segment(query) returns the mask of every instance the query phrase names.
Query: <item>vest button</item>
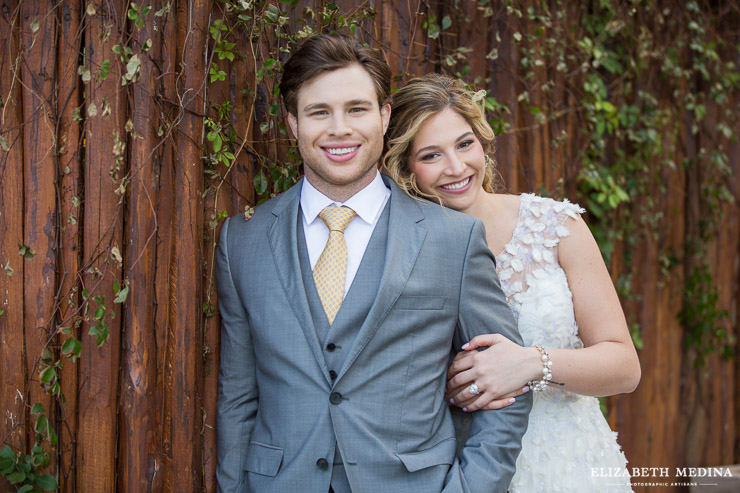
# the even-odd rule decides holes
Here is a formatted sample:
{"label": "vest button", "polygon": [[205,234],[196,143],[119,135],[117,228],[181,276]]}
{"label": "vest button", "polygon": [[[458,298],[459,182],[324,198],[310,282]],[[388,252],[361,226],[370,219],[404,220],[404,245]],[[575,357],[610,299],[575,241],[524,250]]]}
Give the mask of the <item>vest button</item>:
{"label": "vest button", "polygon": [[341,394],[337,392],[332,392],[330,395],[330,400],[331,404],[336,405],[340,404],[342,402],[343,398]]}
{"label": "vest button", "polygon": [[337,374],[334,370],[330,370],[329,373],[329,375],[332,380],[336,379],[337,375]]}
{"label": "vest button", "polygon": [[327,459],[321,458],[317,460],[316,464],[319,469],[323,470],[327,470],[329,466]]}
{"label": "vest button", "polygon": [[333,352],[336,348],[336,345],[333,343],[329,343],[326,347],[326,348],[329,352]]}

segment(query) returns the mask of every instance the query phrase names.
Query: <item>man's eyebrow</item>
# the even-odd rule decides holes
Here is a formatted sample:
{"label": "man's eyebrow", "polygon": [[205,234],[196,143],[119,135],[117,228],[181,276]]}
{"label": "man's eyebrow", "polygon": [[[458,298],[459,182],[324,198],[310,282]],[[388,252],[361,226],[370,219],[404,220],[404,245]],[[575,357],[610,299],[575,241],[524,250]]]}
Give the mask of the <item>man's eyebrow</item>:
{"label": "man's eyebrow", "polygon": [[[365,99],[356,99],[345,102],[344,107],[365,106],[373,106],[373,101]],[[324,102],[318,102],[309,104],[302,109],[303,112],[308,112],[317,110],[322,109],[329,109],[330,105]]]}
{"label": "man's eyebrow", "polygon": [[317,103],[313,103],[308,105],[303,108],[302,112],[307,112],[319,109],[325,109],[329,107],[330,106],[326,103],[321,102]]}
{"label": "man's eyebrow", "polygon": [[356,100],[351,100],[345,103],[345,106],[372,106],[374,101],[362,99],[354,99]]}

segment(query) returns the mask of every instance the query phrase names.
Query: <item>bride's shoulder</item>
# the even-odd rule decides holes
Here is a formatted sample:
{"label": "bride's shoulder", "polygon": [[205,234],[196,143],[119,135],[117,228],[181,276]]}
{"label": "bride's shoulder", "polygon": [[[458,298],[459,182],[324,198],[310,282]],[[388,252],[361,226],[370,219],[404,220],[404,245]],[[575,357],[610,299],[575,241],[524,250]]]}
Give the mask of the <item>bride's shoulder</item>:
{"label": "bride's shoulder", "polygon": [[579,204],[570,202],[566,197],[560,200],[527,193],[521,194],[522,207],[525,207],[537,217],[550,218],[558,218],[561,223],[569,217],[574,219],[578,219],[580,215],[586,212]]}
{"label": "bride's shoulder", "polygon": [[507,215],[518,215],[521,207],[521,199],[522,195],[498,193],[494,194],[496,202],[496,209],[503,212]]}

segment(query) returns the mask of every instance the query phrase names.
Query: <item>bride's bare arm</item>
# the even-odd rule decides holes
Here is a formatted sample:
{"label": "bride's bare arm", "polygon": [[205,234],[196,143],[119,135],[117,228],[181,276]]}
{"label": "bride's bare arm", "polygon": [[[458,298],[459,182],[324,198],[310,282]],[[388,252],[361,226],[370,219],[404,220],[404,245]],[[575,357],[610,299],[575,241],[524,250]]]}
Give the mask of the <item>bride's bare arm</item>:
{"label": "bride's bare arm", "polygon": [[[639,382],[641,374],[639,361],[629,333],[621,305],[596,243],[586,224],[580,219],[568,219],[566,225],[571,234],[560,240],[558,251],[559,261],[565,272],[573,295],[574,308],[580,336],[585,347],[580,349],[566,349],[546,348],[552,362],[552,379],[557,386],[574,393],[596,396],[604,396],[633,391]],[[465,351],[456,357],[448,372],[448,398],[470,411],[488,407],[489,403],[500,400],[531,380],[539,379],[542,368],[539,352],[534,348],[521,347],[498,336],[483,335],[471,340]],[[474,382],[485,392],[476,396],[470,394],[467,387]],[[491,346],[484,351],[473,351],[476,347]]]}

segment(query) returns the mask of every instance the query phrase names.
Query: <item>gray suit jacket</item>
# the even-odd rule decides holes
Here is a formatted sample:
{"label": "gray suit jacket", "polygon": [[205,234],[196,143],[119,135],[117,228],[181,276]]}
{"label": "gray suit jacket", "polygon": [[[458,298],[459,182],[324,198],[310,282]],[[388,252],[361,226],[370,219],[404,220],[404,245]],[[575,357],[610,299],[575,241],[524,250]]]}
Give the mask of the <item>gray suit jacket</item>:
{"label": "gray suit jacket", "polygon": [[238,216],[228,219],[222,228],[217,259],[217,280],[222,323],[218,402],[218,490],[262,493],[299,491],[327,493],[335,447],[338,443],[353,492],[506,492],[527,425],[531,399],[527,394],[503,410],[473,412],[471,434],[458,457],[454,428],[444,394],[449,354],[477,334],[498,332],[520,344],[521,339],[495,273],[493,256],[487,247],[482,223],[470,216],[409,197],[384,177],[391,191],[386,258],[378,294],[335,379],[331,379],[313,323],[302,278],[297,243],[301,183],[259,207],[248,222]]}

